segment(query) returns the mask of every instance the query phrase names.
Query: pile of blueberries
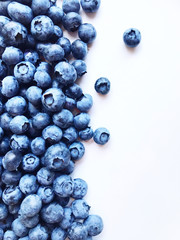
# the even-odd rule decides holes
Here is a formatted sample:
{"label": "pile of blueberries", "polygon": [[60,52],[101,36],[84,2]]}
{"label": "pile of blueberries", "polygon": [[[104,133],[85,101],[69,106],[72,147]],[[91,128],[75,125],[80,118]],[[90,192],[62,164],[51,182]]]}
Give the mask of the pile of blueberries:
{"label": "pile of blueberries", "polygon": [[[86,73],[87,69],[84,59],[88,51],[87,45],[93,42],[96,37],[96,30],[91,24],[83,23],[79,13],[81,4],[82,9],[86,12],[92,13],[97,11],[100,5],[100,0],[73,0],[63,0],[62,9],[56,5],[56,0],[17,0],[15,1],[0,1],[0,128],[0,240],[45,240],[49,239],[56,240],[91,240],[93,236],[100,234],[103,229],[103,222],[100,216],[89,214],[90,207],[83,198],[87,192],[87,183],[81,178],[72,179],[70,175],[74,169],[75,162],[84,156],[85,149],[82,142],[93,138],[95,142],[102,145],[108,142],[111,133],[105,128],[99,128],[94,131],[89,125],[90,119],[88,112],[93,103],[91,95],[83,93],[82,88],[75,82]],[[110,89],[110,81],[106,78],[99,78],[95,84],[96,91],[101,94],[107,94]],[[64,29],[70,32],[78,31],[79,38],[72,43],[63,34]]]}

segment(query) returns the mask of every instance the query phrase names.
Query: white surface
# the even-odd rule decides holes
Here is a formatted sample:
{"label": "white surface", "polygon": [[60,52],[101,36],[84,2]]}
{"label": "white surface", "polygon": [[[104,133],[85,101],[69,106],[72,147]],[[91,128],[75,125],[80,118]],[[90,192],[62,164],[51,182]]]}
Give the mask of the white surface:
{"label": "white surface", "polygon": [[[180,234],[180,100],[180,16],[179,12],[180,6],[180,0],[126,0],[122,1],[114,0],[102,0],[101,8],[95,16],[89,18],[83,14],[84,22],[90,22],[96,27],[98,35],[96,40],[90,49],[86,60],[88,68],[88,72],[81,81],[81,85],[86,93],[91,93],[94,98],[94,105],[90,113],[92,119],[91,124],[94,129],[103,126],[108,128],[111,133],[111,141],[105,146],[101,147],[91,141],[86,144],[86,153],[84,157],[76,166],[74,177],[81,177],[88,182],[89,188],[86,200],[92,206],[91,213],[101,215],[104,220],[104,233],[93,239],[100,240],[180,240]],[[123,31],[131,27],[137,27],[142,33],[142,42],[136,49],[132,50],[127,49],[122,40]],[[108,77],[111,82],[111,92],[105,97],[99,96],[94,89],[95,80],[102,76]]]}

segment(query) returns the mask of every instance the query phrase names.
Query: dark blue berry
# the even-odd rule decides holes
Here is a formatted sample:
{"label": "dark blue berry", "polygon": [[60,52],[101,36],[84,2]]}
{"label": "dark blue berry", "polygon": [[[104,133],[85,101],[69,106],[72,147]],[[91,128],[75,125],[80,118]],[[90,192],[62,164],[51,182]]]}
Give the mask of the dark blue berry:
{"label": "dark blue berry", "polygon": [[78,30],[78,35],[80,39],[84,42],[88,44],[93,42],[95,40],[96,36],[97,35],[96,30],[93,25],[88,23],[84,23],[83,25],[82,23]]}
{"label": "dark blue berry", "polygon": [[70,32],[74,32],[77,31],[82,22],[82,18],[81,17],[78,13],[74,12],[68,12],[67,14],[63,16],[62,21],[63,25],[66,30]]}
{"label": "dark blue berry", "polygon": [[96,91],[101,94],[105,95],[106,94],[110,91],[110,82],[107,78],[102,77],[98,79],[97,79],[95,83],[95,87],[94,85]]}
{"label": "dark blue berry", "polygon": [[36,69],[34,65],[30,62],[26,61],[24,61],[19,63],[15,66],[14,71],[14,75],[19,82],[22,83],[29,83],[33,81],[33,79]]}
{"label": "dark blue berry", "polygon": [[41,216],[44,222],[52,224],[57,223],[59,223],[63,218],[64,211],[61,205],[55,202],[53,202],[49,204],[44,206],[43,208],[42,206],[41,212]]}
{"label": "dark blue berry", "polygon": [[32,0],[32,2],[31,7],[34,14],[35,15],[42,15],[46,14],[51,5],[49,0]]}
{"label": "dark blue berry", "polygon": [[84,11],[88,13],[92,13],[97,11],[99,9],[101,1],[99,0],[81,0],[81,5]]}
{"label": "dark blue berry", "polygon": [[62,47],[64,51],[65,57],[68,57],[71,52],[71,43],[68,38],[64,37],[62,37],[58,39],[56,43],[57,44],[58,44]]}
{"label": "dark blue berry", "polygon": [[48,13],[47,13],[49,17],[50,17],[54,24],[58,24],[59,25],[61,23],[63,15],[64,15],[63,10],[59,7],[55,6],[51,6],[48,11]]}
{"label": "dark blue berry", "polygon": [[99,128],[94,131],[94,134],[93,138],[96,143],[102,145],[106,144],[109,140],[110,136],[110,135],[109,131],[105,128]]}
{"label": "dark blue berry", "polygon": [[78,39],[76,40],[72,43],[71,50],[74,57],[74,58],[79,59],[84,59],[86,56],[88,51],[87,44],[82,41]]}
{"label": "dark blue berry", "polygon": [[20,152],[26,152],[29,148],[30,143],[29,138],[25,135],[17,135],[15,134],[11,136],[10,141],[10,146],[12,150],[16,150]]}
{"label": "dark blue berry", "polygon": [[17,169],[19,166],[21,162],[22,158],[22,157],[21,153],[17,151],[12,150],[8,152],[7,152],[5,156],[4,156],[2,160],[3,166],[3,167],[9,171],[13,171],[17,170]]}
{"label": "dark blue berry", "polygon": [[71,159],[74,160],[78,160],[82,158],[85,152],[85,148],[83,144],[81,142],[77,141],[75,142],[73,142],[69,147],[69,148],[71,155]]}
{"label": "dark blue berry", "polygon": [[66,109],[62,109],[60,112],[53,115],[53,120],[54,124],[61,128],[64,128],[62,129],[70,127],[73,123],[73,114],[71,113],[72,112]]}
{"label": "dark blue berry", "polygon": [[76,60],[72,62],[72,64],[76,70],[77,74],[78,79],[79,78],[82,77],[86,72],[87,74],[87,68],[86,63],[82,60]]}
{"label": "dark blue berry", "polygon": [[127,30],[126,30],[123,35],[123,39],[125,43],[128,47],[134,48],[135,47],[140,43],[141,39],[141,34],[139,30],[135,28],[131,28]]}
{"label": "dark blue berry", "polygon": [[73,191],[74,185],[72,178],[68,175],[62,175],[58,177],[54,180],[53,185],[53,189],[56,195],[57,195],[61,197],[67,197],[71,196],[71,195]]}
{"label": "dark blue berry", "polygon": [[91,236],[95,236],[101,233],[103,229],[103,222],[101,217],[97,215],[90,215],[86,220],[85,218],[84,224],[87,230],[89,235]]}
{"label": "dark blue berry", "polygon": [[33,172],[39,167],[40,163],[40,159],[35,155],[31,153],[29,153],[25,155],[24,154],[21,165],[22,169],[26,172]]}
{"label": "dark blue berry", "polygon": [[79,0],[63,0],[63,2],[62,6],[63,10],[65,13],[72,12],[77,12],[77,14],[80,10],[80,5]]}
{"label": "dark blue berry", "polygon": [[11,46],[12,47],[6,47],[2,55],[2,60],[8,65],[14,65],[18,63],[23,60],[23,52],[19,49],[15,47]]}

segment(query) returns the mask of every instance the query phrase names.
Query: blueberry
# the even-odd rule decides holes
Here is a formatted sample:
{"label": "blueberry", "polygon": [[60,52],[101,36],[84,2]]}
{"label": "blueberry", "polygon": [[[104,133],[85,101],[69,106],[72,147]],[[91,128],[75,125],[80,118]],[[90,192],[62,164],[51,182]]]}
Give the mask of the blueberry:
{"label": "blueberry", "polygon": [[63,16],[62,21],[63,25],[66,30],[70,32],[74,32],[77,31],[82,22],[82,18],[81,17],[78,13],[74,12],[68,12],[67,14]]}
{"label": "blueberry", "polygon": [[41,209],[42,205],[42,201],[38,195],[34,194],[29,194],[31,195],[26,196],[22,202],[20,208],[21,211],[24,216],[28,217],[32,217],[39,213],[39,212]]}
{"label": "blueberry", "polygon": [[79,98],[76,105],[78,110],[79,109],[81,112],[85,112],[89,111],[93,104],[93,100],[91,95],[89,94],[84,94],[80,99]]}
{"label": "blueberry", "polygon": [[54,229],[51,234],[51,240],[62,240],[66,239],[67,234],[64,230],[59,227],[58,227]]}
{"label": "blueberry", "polygon": [[52,72],[52,67],[50,63],[42,61],[41,60],[38,64],[37,68],[36,69],[37,72],[40,71],[48,73],[50,75]]}
{"label": "blueberry", "polygon": [[62,129],[70,127],[73,123],[73,114],[71,113],[72,112],[66,109],[62,109],[60,112],[53,115],[53,120],[54,124],[61,128],[64,128]]}
{"label": "blueberry", "polygon": [[23,52],[19,49],[15,47],[11,46],[12,47],[6,47],[5,50],[2,55],[2,60],[8,65],[14,65],[18,63],[23,60]]}
{"label": "blueberry", "polygon": [[52,201],[54,198],[54,194],[53,189],[49,186],[40,186],[37,192],[37,194],[41,199],[44,204],[48,204],[48,203],[52,202]]}
{"label": "blueberry", "polygon": [[66,88],[65,92],[66,96],[67,96],[74,99],[79,99],[82,95],[83,94],[82,89],[78,84],[75,83],[71,85]]}
{"label": "blueberry", "polygon": [[1,60],[3,59],[0,59],[0,79],[2,79],[6,76],[7,72],[7,68],[6,64]]}
{"label": "blueberry", "polygon": [[109,131],[105,128],[99,128],[95,130],[93,138],[96,143],[102,145],[106,144],[109,140],[110,136],[110,135]]}
{"label": "blueberry", "polygon": [[15,134],[21,134],[25,133],[28,129],[29,127],[29,123],[28,119],[24,116],[23,115],[19,115],[17,116],[16,116],[11,120],[9,124],[10,124],[10,130]]}
{"label": "blueberry", "polygon": [[15,134],[11,136],[10,142],[10,146],[12,150],[16,150],[20,152],[26,152],[28,150],[30,143],[29,138],[25,135],[17,135]]}
{"label": "blueberry", "polygon": [[76,102],[73,98],[67,97],[66,98],[66,102],[65,100],[64,108],[69,110],[72,111],[73,111],[76,106]]}
{"label": "blueberry", "polygon": [[125,43],[128,47],[133,48],[135,47],[140,43],[141,39],[141,34],[139,30],[135,28],[132,28],[128,29],[124,32],[123,37],[123,39]]}
{"label": "blueberry", "polygon": [[[5,24],[11,21],[11,19],[7,17],[0,13],[0,34],[1,33],[3,28]],[[1,13],[1,5],[0,7],[0,11]],[[10,1],[9,0],[9,2],[10,2]]]}
{"label": "blueberry", "polygon": [[61,23],[63,15],[64,15],[63,10],[59,7],[55,6],[51,6],[49,9],[47,14],[50,19],[51,17],[51,21],[52,20],[54,24],[58,24],[59,25]]}
{"label": "blueberry", "polygon": [[64,141],[67,143],[71,143],[75,141],[78,137],[78,134],[76,129],[72,126],[68,127],[68,128],[64,130],[63,137]]}
{"label": "blueberry", "polygon": [[63,207],[67,206],[70,200],[70,197],[60,197],[57,195],[55,195],[55,201],[57,202]]}
{"label": "blueberry", "polygon": [[45,128],[45,127],[49,125],[50,121],[50,116],[46,113],[39,113],[35,115],[32,119],[32,123],[35,128],[39,130],[41,130]]}
{"label": "blueberry", "polygon": [[24,155],[22,161],[22,169],[27,172],[34,172],[39,167],[40,163],[40,159],[35,155],[31,153],[27,153],[29,154]]}
{"label": "blueberry", "polygon": [[56,43],[57,42],[59,38],[63,37],[63,31],[58,25],[54,25],[54,32],[52,36],[50,37],[49,41],[51,41],[51,43]]}
{"label": "blueberry", "polygon": [[61,140],[63,134],[61,129],[58,127],[54,125],[50,125],[44,129],[42,133],[43,138],[48,142],[52,144],[57,143]]}
{"label": "blueberry", "polygon": [[20,23],[13,21],[9,21],[11,22],[6,23],[3,28],[2,30],[2,34],[5,39],[7,44],[10,45],[14,46],[18,46],[26,42],[27,36],[27,29]]}
{"label": "blueberry", "polygon": [[8,137],[4,137],[0,143],[0,154],[4,155],[5,154],[10,150],[9,139]]}
{"label": "blueberry", "polygon": [[79,78],[82,77],[86,72],[87,74],[87,68],[86,63],[82,60],[76,60],[72,62],[72,64],[76,70],[77,74],[78,79]]}
{"label": "blueberry", "polygon": [[101,1],[99,0],[81,0],[81,5],[84,11],[88,13],[92,13],[97,11],[99,9]]}
{"label": "blueberry", "polygon": [[56,170],[61,170],[66,167],[69,163],[70,159],[70,153],[68,149],[65,144],[57,144],[50,146],[47,150],[44,156],[44,161],[45,167],[46,165],[49,169]]}
{"label": "blueberry", "polygon": [[3,183],[7,185],[17,185],[22,175],[20,171],[12,171],[4,170],[1,177]]}
{"label": "blueberry", "polygon": [[106,78],[102,77],[98,79],[97,79],[95,83],[95,87],[94,85],[96,91],[99,93],[104,95],[108,93],[110,89],[110,81]]}
{"label": "blueberry", "polygon": [[84,141],[89,140],[93,137],[94,132],[93,134],[93,131],[91,127],[88,127],[84,129],[80,131],[79,131],[78,135],[79,133],[79,138],[82,140],[86,140]]}
{"label": "blueberry", "polygon": [[28,88],[26,92],[26,96],[28,100],[31,104],[35,105],[35,106],[41,103],[42,91],[42,89],[36,86],[32,86]]}
{"label": "blueberry", "polygon": [[51,44],[50,46],[43,51],[43,55],[46,60],[50,62],[52,62],[61,61],[64,57],[64,51],[62,47],[60,45],[56,44]]}
{"label": "blueberry", "polygon": [[38,188],[37,179],[34,175],[26,174],[23,176],[22,176],[19,182],[19,187],[21,191],[22,192],[27,195],[30,194],[36,193],[36,192]]}
{"label": "blueberry", "polygon": [[103,229],[103,222],[101,217],[97,215],[90,215],[84,222],[84,224],[87,230],[89,235],[91,236],[95,236],[101,233]]}
{"label": "blueberry", "polygon": [[[42,134],[41,133],[40,129],[37,129],[35,126],[34,127],[32,122],[34,121],[32,121],[33,119],[29,119],[29,128],[27,132],[27,133],[29,137],[33,137],[33,138],[38,136]],[[36,122],[34,122],[36,124],[37,123],[38,125],[38,121]],[[40,122],[42,125],[41,121]]]}
{"label": "blueberry", "polygon": [[66,230],[67,229],[70,227],[74,220],[74,217],[72,213],[72,209],[69,207],[65,207],[64,210],[64,217],[60,223],[61,224],[59,224],[61,228]]}
{"label": "blueberry", "polygon": [[43,70],[40,70],[36,71],[36,72],[34,76],[34,80],[37,84],[38,87],[43,89],[46,88],[50,87],[52,81],[50,75],[48,74],[49,73]]}
{"label": "blueberry", "polygon": [[26,102],[24,98],[20,96],[16,96],[11,98],[6,102],[5,107],[7,112],[12,116],[23,115],[25,113],[27,106]]}
{"label": "blueberry", "polygon": [[63,10],[65,13],[72,12],[77,12],[77,14],[80,10],[80,5],[79,0],[63,0],[63,2],[62,6]]}
{"label": "blueberry", "polygon": [[36,64],[39,59],[39,56],[37,52],[33,50],[25,50],[24,55],[24,60],[30,62],[34,65]]}
{"label": "blueberry", "polygon": [[72,212],[75,218],[78,219],[86,219],[89,215],[90,206],[87,204],[85,200],[81,199],[76,199],[78,200],[74,200],[71,205]]}
{"label": "blueberry", "polygon": [[71,226],[68,230],[68,238],[71,240],[77,240],[81,239],[82,240],[86,240],[88,236],[88,233],[86,228],[83,223],[77,222],[73,222]]}
{"label": "blueberry", "polygon": [[33,18],[33,13],[31,9],[31,8],[26,5],[25,5],[14,1],[10,3],[7,8],[9,16],[10,16],[13,21],[16,21],[22,23],[24,25],[29,25]]}
{"label": "blueberry", "polygon": [[33,228],[29,231],[29,239],[32,240],[47,240],[48,238],[48,236],[47,229],[43,226],[39,224],[35,227]]}
{"label": "blueberry", "polygon": [[81,113],[77,115],[74,117],[74,126],[79,130],[85,129],[88,125],[90,121],[90,117],[89,114],[85,113]]}
{"label": "blueberry", "polygon": [[3,219],[7,218],[8,214],[8,210],[6,205],[2,203],[0,203],[0,221],[5,220]]}
{"label": "blueberry", "polygon": [[14,215],[18,214],[20,207],[20,205],[18,204],[14,205],[10,205],[8,206],[8,210],[10,214]]}
{"label": "blueberry", "polygon": [[12,223],[12,228],[13,232],[17,235],[15,236],[22,237],[23,237],[27,235],[28,231],[28,230],[21,222],[19,218],[16,218]]}
{"label": "blueberry", "polygon": [[22,193],[19,188],[20,187],[16,186],[11,185],[11,186],[6,187],[3,192],[2,197],[3,202],[7,205],[14,205],[19,203],[22,198]]}
{"label": "blueberry", "polygon": [[9,171],[12,171],[17,170],[17,169],[19,166],[21,162],[22,158],[22,157],[21,153],[17,151],[12,150],[8,152],[7,152],[5,156],[4,156],[2,160],[3,166],[3,167]]}
{"label": "blueberry", "polygon": [[75,199],[81,199],[87,194],[88,186],[86,182],[85,180],[84,182],[84,180],[80,178],[76,178],[75,180],[74,178],[74,187],[73,192],[71,196]]}
{"label": "blueberry", "polygon": [[93,42],[95,40],[96,36],[97,35],[96,30],[93,25],[88,23],[84,23],[83,25],[82,23],[78,30],[78,35],[80,39],[84,42],[88,44]]}
{"label": "blueberry", "polygon": [[53,224],[55,223],[59,223],[63,218],[64,211],[61,205],[55,202],[52,202],[47,205],[43,206],[43,208],[41,210],[41,218],[42,218],[44,222]]}
{"label": "blueberry", "polygon": [[14,96],[18,93],[19,88],[19,84],[15,77],[11,76],[8,76],[4,78],[2,82],[2,84],[1,93],[5,96],[9,98],[13,97]]}
{"label": "blueberry", "polygon": [[81,142],[77,141],[75,142],[73,142],[69,147],[69,148],[71,155],[71,159],[74,160],[78,160],[82,158],[84,154],[85,150],[85,148],[83,144]]}
{"label": "blueberry", "polygon": [[74,57],[74,58],[79,59],[84,59],[86,56],[88,51],[87,44],[82,41],[78,39],[76,40],[72,43],[71,50]]}
{"label": "blueberry", "polygon": [[[22,212],[20,210],[19,213],[19,219],[23,225],[27,228],[34,228],[39,222],[39,214],[36,215],[32,217],[26,217],[20,213]],[[28,240],[30,238],[26,239]]]}
{"label": "blueberry", "polygon": [[13,219],[12,215],[8,215],[8,217],[4,220],[0,222],[0,225],[3,230],[4,231],[11,228],[11,226]]}
{"label": "blueberry", "polygon": [[35,15],[41,15],[46,14],[51,5],[49,0],[32,0],[32,2],[31,7],[34,14]]}
{"label": "blueberry", "polygon": [[51,112],[56,112],[61,110],[65,102],[65,96],[61,89],[53,88],[49,88],[51,89],[46,90],[44,94],[42,96],[42,102],[46,109],[50,111]]}
{"label": "blueberry", "polygon": [[40,184],[46,186],[51,185],[53,183],[55,176],[54,172],[51,171],[47,168],[44,167],[40,169],[37,173],[37,179],[39,183]]}
{"label": "blueberry", "polygon": [[45,153],[46,148],[45,147],[45,141],[44,139],[40,137],[36,137],[36,138],[32,140],[31,145],[31,149],[32,153],[38,156],[39,156]]}
{"label": "blueberry", "polygon": [[61,62],[57,64],[54,69],[54,72],[56,80],[58,80],[62,85],[66,86],[75,82],[77,78],[77,73],[74,67],[70,64],[66,62]]}
{"label": "blueberry", "polygon": [[[51,19],[47,16],[42,15],[34,18],[31,23],[31,33],[35,38],[36,39],[40,41],[46,41],[53,35],[54,31],[54,25]],[[44,3],[44,0],[41,1]],[[35,0],[38,1],[40,0]]]}
{"label": "blueberry", "polygon": [[4,232],[4,235],[3,240],[17,240],[18,238],[12,230],[6,230],[8,231]]}
{"label": "blueberry", "polygon": [[71,51],[71,43],[68,38],[64,37],[62,37],[58,39],[56,43],[57,44],[58,44],[63,48],[64,52],[64,56],[67,57],[70,55]]}
{"label": "blueberry", "polygon": [[55,194],[61,197],[68,197],[72,194],[74,186],[74,184],[72,178],[68,175],[62,175],[58,177],[54,180],[53,185],[53,187]]}
{"label": "blueberry", "polygon": [[30,83],[33,79],[35,71],[35,67],[31,62],[25,61],[23,62],[21,62],[16,65],[14,69],[14,75],[20,83]]}

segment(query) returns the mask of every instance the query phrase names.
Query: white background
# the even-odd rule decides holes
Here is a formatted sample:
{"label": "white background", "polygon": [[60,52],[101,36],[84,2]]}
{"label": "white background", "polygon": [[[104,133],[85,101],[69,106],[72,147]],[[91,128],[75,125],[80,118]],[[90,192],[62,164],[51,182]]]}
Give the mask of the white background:
{"label": "white background", "polygon": [[[77,163],[73,176],[83,178],[88,182],[89,190],[86,199],[91,206],[91,213],[101,215],[104,220],[104,232],[93,239],[100,240],[180,240],[180,234],[180,0],[102,0],[101,7],[97,14],[91,15],[82,14],[84,22],[91,22],[97,30],[97,39],[89,48],[89,52],[86,61],[88,68],[88,73],[79,81],[85,93],[92,93],[94,100],[94,105],[90,112],[91,118],[91,124],[94,129],[101,126],[109,128],[111,134],[111,139],[107,145],[101,147],[92,141],[86,143],[86,152],[84,158]],[[135,27],[141,30],[142,38],[141,44],[134,50],[128,49],[124,44],[122,38],[123,32],[130,27]],[[111,82],[111,91],[107,96],[103,97],[96,93],[94,89],[96,79],[103,76],[108,77]]]}

